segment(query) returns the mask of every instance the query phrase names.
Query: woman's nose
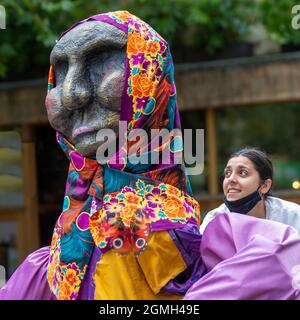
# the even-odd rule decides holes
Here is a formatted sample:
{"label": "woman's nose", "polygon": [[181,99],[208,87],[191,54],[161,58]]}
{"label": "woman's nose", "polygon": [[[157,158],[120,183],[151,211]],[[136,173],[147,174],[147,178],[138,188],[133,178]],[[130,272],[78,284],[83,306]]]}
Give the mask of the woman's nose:
{"label": "woman's nose", "polygon": [[227,176],[227,181],[230,183],[236,183],[237,182],[236,177],[234,173],[232,173],[228,178]]}
{"label": "woman's nose", "polygon": [[91,89],[89,85],[89,82],[87,78],[84,66],[81,62],[74,59],[69,62],[69,68],[63,83],[62,96],[62,103],[64,107],[70,110],[82,108],[88,105],[90,101],[91,97]]}

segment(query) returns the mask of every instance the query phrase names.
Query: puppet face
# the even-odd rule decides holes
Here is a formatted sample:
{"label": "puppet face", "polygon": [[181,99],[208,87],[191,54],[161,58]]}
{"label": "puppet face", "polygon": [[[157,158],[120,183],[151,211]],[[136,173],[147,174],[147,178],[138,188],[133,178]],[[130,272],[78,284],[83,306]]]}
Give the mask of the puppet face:
{"label": "puppet face", "polygon": [[100,21],[87,21],[75,27],[66,33],[55,45],[50,56],[50,63],[54,67],[55,77],[55,86],[49,92],[46,98],[46,106],[49,122],[54,129],[62,133],[79,151],[82,155],[87,156],[95,154],[100,143],[96,141],[97,132],[104,128],[113,129],[117,134],[120,115],[121,99],[124,85],[126,52],[127,35],[116,27]]}

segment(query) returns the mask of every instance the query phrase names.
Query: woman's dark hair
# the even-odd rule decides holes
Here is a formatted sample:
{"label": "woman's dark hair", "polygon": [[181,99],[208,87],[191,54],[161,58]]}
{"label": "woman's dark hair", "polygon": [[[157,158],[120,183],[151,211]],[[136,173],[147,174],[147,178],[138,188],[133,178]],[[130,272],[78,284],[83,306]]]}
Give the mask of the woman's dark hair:
{"label": "woman's dark hair", "polygon": [[[262,182],[263,182],[267,179],[271,179],[273,182],[273,166],[271,161],[265,152],[257,148],[253,147],[246,147],[235,152],[230,155],[230,159],[234,157],[243,156],[249,159],[253,163],[256,170],[259,174],[261,181]],[[266,196],[270,195],[270,193],[271,187],[270,190],[264,195]]]}

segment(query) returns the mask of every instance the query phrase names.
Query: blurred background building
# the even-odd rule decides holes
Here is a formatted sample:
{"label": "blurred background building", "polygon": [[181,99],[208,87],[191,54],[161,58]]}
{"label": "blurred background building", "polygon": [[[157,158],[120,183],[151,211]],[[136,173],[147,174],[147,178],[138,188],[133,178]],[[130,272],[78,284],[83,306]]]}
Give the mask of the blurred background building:
{"label": "blurred background building", "polygon": [[196,176],[190,176],[195,196],[200,202],[202,215],[222,202],[222,172],[229,154],[239,148],[246,146],[257,146],[265,150],[273,160],[275,172],[273,194],[286,199],[300,203],[300,67],[300,31],[292,28],[292,19],[297,17],[291,12],[296,1],[282,0],[239,1],[229,0],[152,0],[94,1],[69,0],[46,1],[29,1],[7,0],[0,3],[6,8],[6,29],[0,30],[0,230],[0,265],[6,265],[8,277],[28,253],[39,247],[50,243],[54,224],[61,211],[68,165],[67,159],[56,143],[54,131],[48,123],[44,106],[47,83],[47,76],[50,51],[60,33],[75,22],[95,13],[125,8],[148,22],[169,42],[175,65],[175,76],[183,129],[205,129],[205,164],[203,174]]}

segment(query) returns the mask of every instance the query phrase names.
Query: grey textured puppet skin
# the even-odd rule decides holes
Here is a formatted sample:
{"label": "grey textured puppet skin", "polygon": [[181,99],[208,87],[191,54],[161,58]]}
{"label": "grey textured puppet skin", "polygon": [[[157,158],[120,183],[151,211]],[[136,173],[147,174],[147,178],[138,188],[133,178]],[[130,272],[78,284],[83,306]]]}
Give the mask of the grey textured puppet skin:
{"label": "grey textured puppet skin", "polygon": [[88,21],[73,28],[58,41],[51,52],[50,61],[54,68],[56,85],[48,94],[46,98],[46,106],[49,121],[52,127],[65,135],[84,156],[94,155],[99,145],[96,141],[97,132],[103,128],[110,128],[117,132],[120,115],[121,98],[124,84],[127,36],[124,32],[113,26],[99,21]]}

